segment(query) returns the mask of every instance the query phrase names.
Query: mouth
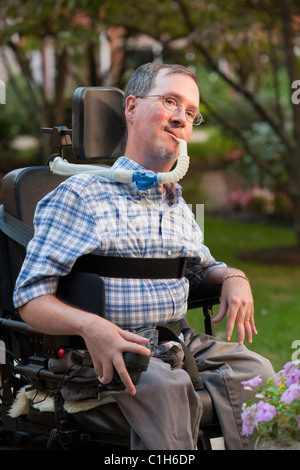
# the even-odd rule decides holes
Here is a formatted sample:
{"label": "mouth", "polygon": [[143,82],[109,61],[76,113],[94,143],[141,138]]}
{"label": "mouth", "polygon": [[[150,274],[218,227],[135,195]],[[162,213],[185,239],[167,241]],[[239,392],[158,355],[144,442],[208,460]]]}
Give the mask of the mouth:
{"label": "mouth", "polygon": [[168,129],[165,129],[165,132],[171,136],[176,142],[177,143],[179,144],[179,139],[183,139],[183,137],[177,133]]}

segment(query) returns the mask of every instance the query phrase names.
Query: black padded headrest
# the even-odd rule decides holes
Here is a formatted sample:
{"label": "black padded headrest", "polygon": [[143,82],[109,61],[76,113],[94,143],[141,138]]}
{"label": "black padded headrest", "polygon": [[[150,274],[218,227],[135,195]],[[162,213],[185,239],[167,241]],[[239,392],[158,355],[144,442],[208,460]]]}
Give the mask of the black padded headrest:
{"label": "black padded headrest", "polygon": [[126,128],[123,117],[123,91],[114,87],[80,87],[75,90],[72,101],[72,144],[75,157],[80,160],[106,158],[116,158],[124,154],[126,143]]}

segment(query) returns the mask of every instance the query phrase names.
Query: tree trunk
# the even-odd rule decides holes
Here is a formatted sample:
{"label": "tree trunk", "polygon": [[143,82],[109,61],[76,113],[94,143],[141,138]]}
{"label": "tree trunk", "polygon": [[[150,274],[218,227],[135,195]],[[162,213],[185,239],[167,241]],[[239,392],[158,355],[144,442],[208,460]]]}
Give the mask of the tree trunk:
{"label": "tree trunk", "polygon": [[67,47],[59,54],[57,54],[57,61],[56,72],[57,74],[55,82],[55,97],[53,111],[53,121],[52,125],[55,126],[66,125],[66,118],[65,93],[64,95],[66,78],[67,62],[68,58]]}
{"label": "tree trunk", "polygon": [[[298,69],[297,60],[294,51],[294,47],[295,43],[292,12],[290,0],[281,0],[279,3],[281,22],[282,20],[283,40],[283,47],[285,48],[287,65],[290,81],[290,87],[294,81],[298,79]],[[294,163],[295,187],[294,192],[295,214],[295,230],[297,247],[300,249],[300,106],[296,104],[292,104],[293,110],[293,124],[295,144],[295,154],[293,159]]]}

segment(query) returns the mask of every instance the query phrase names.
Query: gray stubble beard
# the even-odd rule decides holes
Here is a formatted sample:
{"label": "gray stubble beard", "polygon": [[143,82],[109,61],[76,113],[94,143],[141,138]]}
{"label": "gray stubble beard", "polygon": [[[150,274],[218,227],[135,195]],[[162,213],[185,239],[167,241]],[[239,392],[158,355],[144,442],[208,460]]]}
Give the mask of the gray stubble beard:
{"label": "gray stubble beard", "polygon": [[177,159],[178,157],[177,152],[172,152],[164,149],[160,149],[159,154],[160,158],[161,158],[166,161],[174,163]]}

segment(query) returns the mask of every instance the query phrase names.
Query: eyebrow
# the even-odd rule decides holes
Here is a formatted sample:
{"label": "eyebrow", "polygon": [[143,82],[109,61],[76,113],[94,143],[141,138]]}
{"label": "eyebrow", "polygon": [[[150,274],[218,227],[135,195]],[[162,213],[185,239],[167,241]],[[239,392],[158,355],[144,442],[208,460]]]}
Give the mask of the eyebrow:
{"label": "eyebrow", "polygon": [[[184,98],[183,95],[182,95],[177,92],[168,92],[164,93],[164,96],[174,97],[178,99],[181,103],[183,101],[182,98]],[[198,111],[196,112],[199,112],[200,102],[198,106],[190,105],[192,106],[188,105],[187,106],[188,109],[193,109]]]}

